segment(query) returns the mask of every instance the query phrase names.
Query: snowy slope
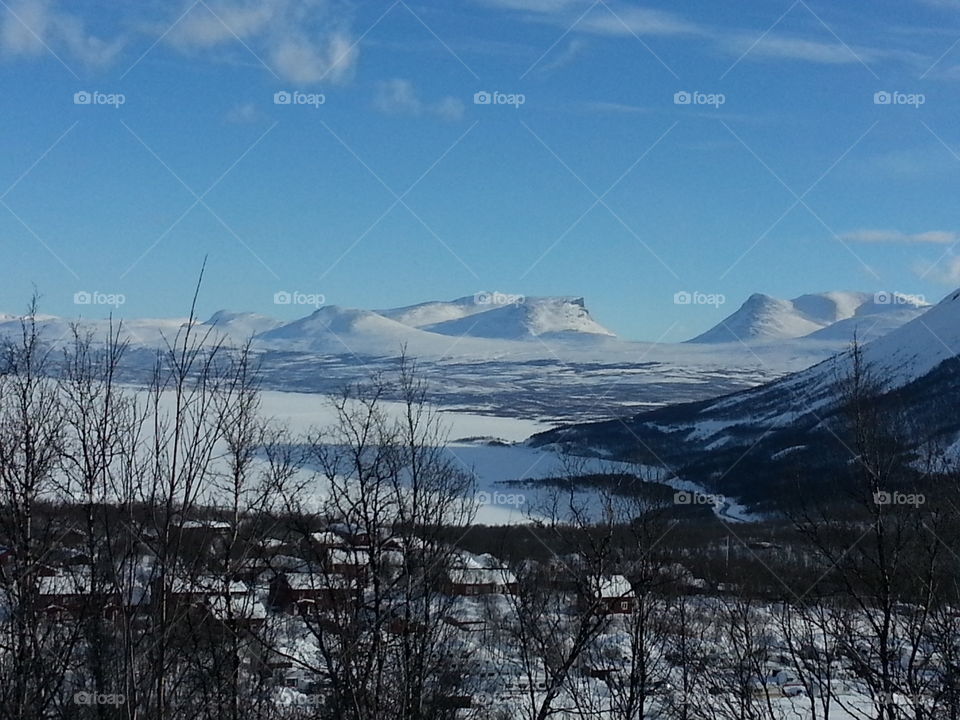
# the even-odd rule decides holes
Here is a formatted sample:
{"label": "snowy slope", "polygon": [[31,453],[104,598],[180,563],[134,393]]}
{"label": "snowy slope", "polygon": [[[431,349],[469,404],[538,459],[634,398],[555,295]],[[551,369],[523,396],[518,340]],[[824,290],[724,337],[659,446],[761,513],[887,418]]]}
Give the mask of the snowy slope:
{"label": "snowy slope", "polygon": [[928,307],[911,307],[897,306],[893,307],[879,306],[875,312],[859,312],[852,317],[838,321],[806,336],[805,339],[850,343],[855,337],[863,344],[883,336],[913,320],[926,311]]}
{"label": "snowy slope", "polygon": [[478,302],[478,297],[474,295],[460,298],[450,301],[431,301],[403,307],[375,311],[380,315],[412,327],[419,328],[466,317],[489,310],[490,306]]}
{"label": "snowy slope", "polygon": [[754,294],[735,312],[713,328],[691,340],[692,343],[746,342],[807,337],[818,340],[849,341],[856,330],[866,340],[877,337],[915,318],[928,307],[925,303],[902,295],[834,291],[816,294],[808,294],[787,301],[761,294]]}
{"label": "snowy slope", "polygon": [[805,316],[795,308],[791,301],[782,300],[761,294],[754,294],[734,313],[706,332],[694,338],[689,342],[698,343],[716,343],[801,337],[821,329],[823,325]]}
{"label": "snowy slope", "polygon": [[586,309],[582,298],[526,298],[522,303],[497,305],[478,313],[426,326],[425,330],[446,335],[516,340],[544,337],[568,337],[576,335],[614,337],[613,333],[595,321]]}
{"label": "snowy slope", "polygon": [[[159,319],[143,318],[113,319],[113,330],[115,334],[119,328],[120,339],[128,341],[132,346],[163,347],[167,341],[172,341],[189,320],[185,318],[165,318]],[[49,315],[37,314],[35,318],[38,333],[44,341],[55,346],[63,346],[72,342],[73,335],[71,326],[75,324],[81,329],[81,335],[89,333],[97,340],[105,338],[110,333],[110,321],[103,319],[90,319],[82,318],[70,319]],[[0,338],[19,337],[22,331],[21,317],[3,314],[0,318]]]}
{"label": "snowy slope", "polygon": [[280,320],[261,314],[245,312],[234,312],[226,310],[220,310],[210,317],[206,322],[201,324],[201,328],[205,331],[209,328],[213,329],[213,334],[218,334],[227,339],[234,342],[244,342],[254,336],[279,327],[284,324]]}
{"label": "snowy slope", "polygon": [[614,337],[613,333],[592,319],[581,297],[518,297],[514,298],[494,293],[480,293],[450,301],[433,301],[405,307],[376,311],[381,315],[409,326],[440,334],[459,337],[473,337],[506,340],[523,340],[539,337],[556,337],[569,338],[577,335]]}
{"label": "snowy slope", "polygon": [[[796,467],[821,468],[820,476],[827,478],[837,468],[829,463],[849,461],[849,448],[839,440],[845,421],[841,413],[838,382],[849,375],[853,361],[848,350],[797,373],[766,384],[716,399],[652,410],[629,419],[567,426],[534,437],[531,442],[536,446],[560,443],[616,457],[652,454],[657,461],[687,469],[687,477],[707,483],[718,478],[742,492],[752,492],[762,497],[762,484],[780,488]],[[930,309],[883,336],[862,346],[863,360],[881,382],[890,408],[909,408],[911,441],[918,445],[932,440],[949,445],[960,432],[960,416],[954,411],[960,396],[960,289]]]}
{"label": "snowy slope", "polygon": [[949,295],[938,304],[910,322],[867,345],[864,351],[865,359],[891,378],[896,386],[901,386],[928,373],[945,360],[956,357],[960,352],[960,289]]}
{"label": "snowy slope", "polygon": [[260,334],[256,338],[259,346],[273,349],[333,353],[374,353],[390,352],[395,354],[406,344],[424,342],[426,333],[390,319],[372,311],[348,308],[333,305],[320,308],[309,315]]}

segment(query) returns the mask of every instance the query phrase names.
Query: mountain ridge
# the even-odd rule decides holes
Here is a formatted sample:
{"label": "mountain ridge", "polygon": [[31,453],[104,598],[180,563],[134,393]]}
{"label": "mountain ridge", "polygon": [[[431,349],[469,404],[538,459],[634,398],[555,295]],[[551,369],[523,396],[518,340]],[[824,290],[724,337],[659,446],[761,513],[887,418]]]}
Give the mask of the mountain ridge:
{"label": "mountain ridge", "polygon": [[[534,446],[554,445],[579,453],[665,465],[682,477],[755,502],[771,502],[797,472],[817,472],[828,478],[851,459],[841,438],[843,431],[839,385],[853,368],[852,349],[830,357],[806,369],[748,389],[711,399],[660,408],[621,419],[567,425],[535,435],[527,441]],[[960,417],[954,409],[960,393],[960,289],[924,313],[879,338],[861,345],[862,361],[884,382],[879,400],[884,406],[910,408],[908,433],[914,448],[928,443],[944,447],[954,446],[960,434]]]}
{"label": "mountain ridge", "polygon": [[734,342],[752,342],[804,338],[843,340],[850,341],[855,335],[865,340],[873,339],[911,320],[931,307],[924,300],[898,293],[869,293],[853,291],[828,291],[820,293],[805,294],[789,300],[758,293],[753,294],[733,313],[712,328],[686,342],[697,344],[710,344]]}

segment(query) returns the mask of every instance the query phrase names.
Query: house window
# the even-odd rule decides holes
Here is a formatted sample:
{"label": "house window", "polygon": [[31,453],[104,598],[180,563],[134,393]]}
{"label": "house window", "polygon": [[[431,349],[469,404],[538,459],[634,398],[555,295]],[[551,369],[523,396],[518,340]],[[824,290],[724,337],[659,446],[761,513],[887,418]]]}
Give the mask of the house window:
{"label": "house window", "polygon": [[625,611],[629,610],[629,602],[625,600],[620,602],[620,609]]}
{"label": "house window", "polygon": [[298,679],[294,677],[287,677],[285,684],[287,687],[294,688],[298,687]]}

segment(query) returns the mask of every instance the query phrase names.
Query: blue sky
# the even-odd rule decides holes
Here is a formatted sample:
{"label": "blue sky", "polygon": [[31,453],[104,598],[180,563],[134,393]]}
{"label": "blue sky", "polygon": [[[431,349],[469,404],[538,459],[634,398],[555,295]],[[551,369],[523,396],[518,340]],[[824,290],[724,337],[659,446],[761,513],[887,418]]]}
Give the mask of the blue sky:
{"label": "blue sky", "polygon": [[[36,286],[48,314],[105,316],[112,307],[73,304],[78,290],[124,295],[124,316],[182,316],[204,256],[209,264],[200,309],[205,316],[222,307],[292,318],[310,309],[273,304],[277,290],[321,293],[329,304],[379,308],[495,290],[530,295],[582,295],[597,319],[627,339],[682,340],[712,325],[755,291],[785,297],[831,289],[885,290],[925,295],[931,302],[960,284],[960,207],[956,204],[960,162],[960,0],[909,0],[833,3],[805,0],[641,4],[619,0],[499,0],[342,2],[338,0],[135,2],[7,0],[0,4],[0,201],[0,240],[6,269],[0,309],[19,312]],[[681,290],[725,295],[725,306],[677,306],[672,296]],[[498,93],[488,105],[474,102],[482,92]],[[274,102],[285,91],[293,102]]]}

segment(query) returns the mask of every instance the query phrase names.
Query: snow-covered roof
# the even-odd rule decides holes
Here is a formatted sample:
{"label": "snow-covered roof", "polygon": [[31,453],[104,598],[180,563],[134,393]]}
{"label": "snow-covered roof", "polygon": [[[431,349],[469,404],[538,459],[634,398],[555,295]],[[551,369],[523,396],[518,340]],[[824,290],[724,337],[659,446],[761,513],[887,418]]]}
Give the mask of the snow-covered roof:
{"label": "snow-covered roof", "polygon": [[239,581],[211,576],[205,576],[191,579],[176,578],[171,585],[171,591],[176,594],[227,594],[234,595],[245,594],[249,591],[247,585]]}
{"label": "snow-covered roof", "polygon": [[630,596],[633,594],[631,583],[622,575],[614,575],[602,578],[599,581],[598,593],[600,598],[620,598]]}
{"label": "snow-covered roof", "polygon": [[227,530],[231,529],[230,523],[224,521],[204,520],[191,520],[183,522],[182,527],[184,529],[198,529],[221,530]]}
{"label": "snow-covered roof", "polygon": [[316,590],[326,588],[346,588],[351,586],[350,581],[342,575],[335,573],[325,574],[319,573],[299,572],[297,573],[289,573],[285,575],[286,580],[290,588],[294,590]]}
{"label": "snow-covered roof", "polygon": [[340,534],[330,531],[319,531],[321,532],[316,532],[311,535],[312,539],[319,544],[334,546],[342,545],[344,541]]}
{"label": "snow-covered roof", "polygon": [[84,572],[78,572],[70,574],[60,573],[53,576],[41,576],[38,580],[38,591],[40,595],[54,596],[86,594],[90,592],[91,584],[89,574]]}

